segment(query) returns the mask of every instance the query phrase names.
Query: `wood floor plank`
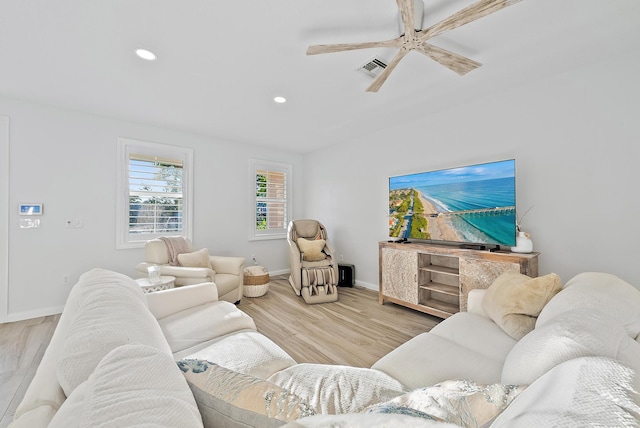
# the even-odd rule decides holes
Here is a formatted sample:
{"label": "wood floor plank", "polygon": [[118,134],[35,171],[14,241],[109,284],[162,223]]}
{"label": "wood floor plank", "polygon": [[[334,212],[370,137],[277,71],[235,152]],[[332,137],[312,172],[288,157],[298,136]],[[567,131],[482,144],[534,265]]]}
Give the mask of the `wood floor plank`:
{"label": "wood floor plank", "polygon": [[52,336],[59,319],[59,315],[43,317],[12,323],[0,324],[0,427],[11,421],[14,413],[34,375]]}
{"label": "wood floor plank", "polygon": [[309,305],[300,297],[296,296],[289,284],[287,275],[272,276],[269,291],[263,296],[255,298],[244,298],[238,307],[252,317],[257,325],[258,330],[284,349],[298,362],[323,363],[369,367],[380,358],[401,344],[421,333],[428,331],[436,325],[441,319],[396,305],[391,304],[379,305],[377,292],[359,287],[350,288],[344,287],[339,288],[339,302]]}

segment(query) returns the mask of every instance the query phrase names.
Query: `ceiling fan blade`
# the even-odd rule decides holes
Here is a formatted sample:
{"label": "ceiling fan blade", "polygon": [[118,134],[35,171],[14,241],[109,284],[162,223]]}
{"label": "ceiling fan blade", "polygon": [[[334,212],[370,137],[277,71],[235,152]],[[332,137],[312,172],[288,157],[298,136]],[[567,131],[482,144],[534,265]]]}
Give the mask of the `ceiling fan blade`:
{"label": "ceiling fan blade", "polygon": [[427,43],[423,43],[415,48],[415,50],[429,57],[442,65],[459,74],[462,75],[474,70],[482,65],[482,64],[473,60],[452,52]]}
{"label": "ceiling fan blade", "polygon": [[523,0],[481,0],[459,11],[419,33],[418,39],[422,42],[450,30],[454,29],[509,6],[518,3]]}
{"label": "ceiling fan blade", "polygon": [[347,51],[383,47],[399,47],[402,43],[400,37],[392,40],[371,42],[353,43],[339,44],[317,45],[309,46],[306,52],[307,55],[313,55],[331,53]]}
{"label": "ceiling fan blade", "polygon": [[408,37],[413,37],[415,32],[414,25],[414,0],[397,0],[397,4],[401,17],[403,24],[404,31],[404,35]]}
{"label": "ceiling fan blade", "polygon": [[382,73],[375,78],[373,82],[366,90],[366,92],[377,92],[384,83],[394,69],[397,65],[402,59],[410,50],[406,49],[400,49],[400,50],[387,66],[382,72]]}

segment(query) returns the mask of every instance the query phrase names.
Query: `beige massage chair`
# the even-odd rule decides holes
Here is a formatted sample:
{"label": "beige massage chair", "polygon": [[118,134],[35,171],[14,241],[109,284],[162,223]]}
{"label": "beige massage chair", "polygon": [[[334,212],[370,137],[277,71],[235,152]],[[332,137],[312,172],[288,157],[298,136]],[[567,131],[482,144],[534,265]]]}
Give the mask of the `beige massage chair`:
{"label": "beige massage chair", "polygon": [[305,219],[291,221],[288,227],[287,239],[290,251],[290,273],[289,281],[296,294],[302,296],[306,303],[311,304],[318,303],[333,302],[338,300],[338,264],[328,240],[326,229],[318,220]]}

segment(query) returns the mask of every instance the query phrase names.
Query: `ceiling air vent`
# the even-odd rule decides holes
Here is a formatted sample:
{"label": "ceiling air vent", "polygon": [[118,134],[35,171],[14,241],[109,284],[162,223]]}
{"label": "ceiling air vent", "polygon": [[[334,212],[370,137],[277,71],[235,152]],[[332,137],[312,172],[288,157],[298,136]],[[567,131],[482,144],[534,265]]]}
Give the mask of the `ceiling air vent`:
{"label": "ceiling air vent", "polygon": [[373,58],[372,60],[355,70],[363,73],[372,78],[376,77],[388,66],[383,61],[377,58]]}

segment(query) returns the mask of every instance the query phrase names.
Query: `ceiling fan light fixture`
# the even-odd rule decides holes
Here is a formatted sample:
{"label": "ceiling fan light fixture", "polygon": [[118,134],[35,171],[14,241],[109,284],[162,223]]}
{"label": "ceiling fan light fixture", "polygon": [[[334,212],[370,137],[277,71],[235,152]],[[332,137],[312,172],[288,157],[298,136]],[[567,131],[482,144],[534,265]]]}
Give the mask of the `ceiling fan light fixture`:
{"label": "ceiling fan light fixture", "polygon": [[273,100],[275,103],[282,104],[286,102],[288,100],[285,97],[281,96],[277,96],[273,98]]}
{"label": "ceiling fan light fixture", "polygon": [[145,49],[140,48],[135,50],[136,55],[139,57],[148,61],[153,61],[157,59],[157,55],[154,53],[146,49]]}

